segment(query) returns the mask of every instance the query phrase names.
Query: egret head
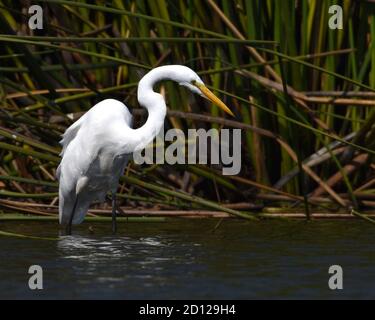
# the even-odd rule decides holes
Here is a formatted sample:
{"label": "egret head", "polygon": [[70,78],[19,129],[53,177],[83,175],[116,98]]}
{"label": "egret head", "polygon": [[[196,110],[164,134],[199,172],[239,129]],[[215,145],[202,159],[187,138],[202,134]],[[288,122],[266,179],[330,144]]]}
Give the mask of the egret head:
{"label": "egret head", "polygon": [[234,116],[233,112],[217,97],[207,88],[199,76],[191,69],[186,67],[184,71],[183,80],[179,81],[179,85],[186,87],[192,92],[201,96],[207,99],[216,105],[224,111],[232,116]]}

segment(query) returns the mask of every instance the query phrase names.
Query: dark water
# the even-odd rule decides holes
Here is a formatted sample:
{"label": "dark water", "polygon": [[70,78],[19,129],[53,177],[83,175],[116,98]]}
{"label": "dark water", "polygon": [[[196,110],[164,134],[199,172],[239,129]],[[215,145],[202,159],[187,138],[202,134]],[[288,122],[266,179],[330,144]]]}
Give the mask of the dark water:
{"label": "dark water", "polygon": [[[375,298],[375,256],[374,252],[375,230],[373,225],[359,221],[305,222],[301,221],[287,222],[266,221],[257,223],[237,220],[225,220],[217,231],[212,232],[217,220],[182,219],[160,223],[122,223],[116,238],[110,234],[110,223],[91,224],[94,233],[88,231],[89,224],[85,224],[74,230],[73,236],[60,236],[60,241],[50,241],[0,237],[0,298],[41,298],[164,299],[257,299],[306,298]],[[17,222],[7,222],[0,225],[0,230],[40,236],[58,236],[59,230],[55,223]],[[332,265],[340,265],[344,272],[344,290],[333,291],[328,288],[328,268]],[[43,268],[43,290],[29,290],[28,285],[28,267],[35,264]]]}

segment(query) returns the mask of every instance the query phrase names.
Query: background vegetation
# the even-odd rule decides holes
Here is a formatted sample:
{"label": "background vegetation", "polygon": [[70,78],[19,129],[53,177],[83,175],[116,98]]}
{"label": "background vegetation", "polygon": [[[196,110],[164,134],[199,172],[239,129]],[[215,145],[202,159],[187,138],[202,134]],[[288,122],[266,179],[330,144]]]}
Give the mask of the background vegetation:
{"label": "background vegetation", "polygon": [[[221,175],[220,167],[200,165],[173,166],[163,165],[143,166],[129,164],[118,191],[124,206],[137,208],[138,213],[127,208],[129,214],[159,214],[162,209],[174,215],[200,214],[222,216],[233,214],[248,217],[261,213],[321,212],[336,214],[353,209],[371,211],[375,206],[375,178],[373,161],[375,140],[374,86],[375,82],[375,4],[368,1],[332,1],[178,0],[98,1],[94,2],[53,0],[20,1],[0,0],[0,211],[19,211],[43,215],[56,215],[57,185],[54,177],[60,150],[59,137],[69,125],[98,101],[110,97],[123,100],[136,115],[136,127],[145,121],[146,114],[139,109],[136,98],[137,81],[152,67],[168,64],[184,64],[194,69],[235,112],[237,119],[229,119],[214,106],[171,83],[163,83],[159,89],[165,94],[169,111],[165,128],[210,128],[231,127],[243,129],[242,168],[240,175],[231,177]],[[43,7],[44,29],[32,31],[28,27],[28,8],[33,3]],[[333,4],[341,5],[344,13],[342,30],[328,29],[329,7]],[[93,215],[108,212],[102,207],[92,211]]]}

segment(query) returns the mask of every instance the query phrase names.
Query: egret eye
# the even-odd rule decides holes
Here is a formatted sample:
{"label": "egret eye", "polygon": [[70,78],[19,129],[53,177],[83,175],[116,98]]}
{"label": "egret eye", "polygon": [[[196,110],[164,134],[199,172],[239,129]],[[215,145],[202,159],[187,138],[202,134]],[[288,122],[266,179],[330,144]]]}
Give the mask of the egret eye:
{"label": "egret eye", "polygon": [[191,83],[192,85],[196,85],[196,80],[192,80]]}

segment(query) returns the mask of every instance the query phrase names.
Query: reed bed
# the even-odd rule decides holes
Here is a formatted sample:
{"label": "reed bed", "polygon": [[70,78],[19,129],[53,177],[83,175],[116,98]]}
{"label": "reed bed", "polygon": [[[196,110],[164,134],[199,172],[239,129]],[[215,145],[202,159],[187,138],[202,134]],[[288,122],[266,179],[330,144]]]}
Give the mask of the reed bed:
{"label": "reed bed", "polygon": [[[69,125],[98,101],[110,97],[124,101],[135,115],[135,127],[145,122],[146,113],[139,109],[136,97],[137,82],[150,68],[167,64],[184,64],[197,71],[205,82],[235,111],[236,119],[230,119],[213,106],[171,83],[163,83],[159,89],[165,94],[168,107],[166,129],[177,128],[185,131],[189,128],[238,128],[242,130],[242,169],[238,176],[222,176],[220,166],[200,165],[166,165],[138,166],[131,162],[121,180],[118,193],[124,211],[133,216],[188,216],[217,217],[238,216],[249,219],[268,217],[360,217],[368,219],[375,210],[375,99],[375,4],[363,1],[328,1],[179,0],[98,1],[94,2],[54,0],[18,1],[0,0],[0,213],[20,212],[53,219],[57,213],[57,185],[55,171],[60,159],[59,137]],[[43,9],[43,30],[29,30],[28,25],[28,6],[38,3]],[[329,7],[332,3],[341,5],[344,13],[342,30],[328,29]],[[106,205],[92,207],[89,216],[96,217],[109,214]]]}

